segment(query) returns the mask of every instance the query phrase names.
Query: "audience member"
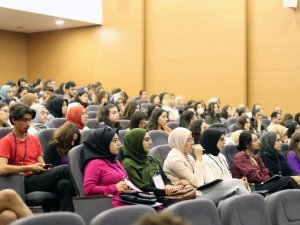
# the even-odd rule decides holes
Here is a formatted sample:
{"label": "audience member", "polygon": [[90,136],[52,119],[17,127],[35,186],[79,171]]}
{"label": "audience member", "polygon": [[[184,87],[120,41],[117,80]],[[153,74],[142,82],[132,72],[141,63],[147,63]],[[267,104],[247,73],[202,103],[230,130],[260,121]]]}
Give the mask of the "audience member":
{"label": "audience member", "polygon": [[0,130],[3,127],[10,127],[9,120],[9,110],[8,105],[4,102],[0,102]]}
{"label": "audience member", "polygon": [[65,99],[67,99],[69,101],[73,100],[74,97],[76,93],[76,83],[72,81],[69,81],[65,84],[64,89],[64,95]]}
{"label": "audience member", "polygon": [[50,114],[51,114],[56,118],[64,118],[66,115],[67,114],[68,100],[65,99],[60,97],[56,97],[52,99],[51,99],[46,107]]}
{"label": "audience member", "polygon": [[36,117],[31,120],[31,125],[28,131],[29,134],[36,135],[38,131],[44,130],[48,128],[46,124],[47,120],[47,112],[46,107],[40,104],[34,104],[29,108],[33,109],[36,113]]}
{"label": "audience member", "polygon": [[86,125],[88,119],[88,115],[86,111],[86,109],[84,109],[82,105],[78,105],[71,107],[67,112],[66,121],[72,123],[73,123],[78,127],[80,131],[89,129]]}
{"label": "audience member", "polygon": [[148,126],[148,130],[161,130],[166,132],[169,133],[173,130],[166,125],[168,121],[167,117],[167,113],[165,110],[158,108],[157,108],[153,110],[150,118]]}
{"label": "audience member", "polygon": [[290,146],[289,147],[289,151],[286,156],[287,162],[288,165],[293,174],[299,176],[300,174],[300,134],[298,131],[291,136]]}
{"label": "audience member", "polygon": [[106,103],[108,104],[101,105],[98,110],[97,117],[98,123],[97,128],[102,128],[106,127],[122,129],[121,128],[119,120],[119,113],[116,105],[112,103]]}
{"label": "audience member", "polygon": [[129,124],[129,128],[130,130],[136,128],[144,128],[146,124],[146,118],[147,120],[146,114],[142,111],[138,111],[134,113],[131,118]]}
{"label": "audience member", "polygon": [[220,111],[218,103],[214,102],[213,102],[209,104],[208,109],[207,115],[205,117],[205,122],[209,125],[216,123],[221,123],[220,116]]}
{"label": "audience member", "polygon": [[194,138],[194,143],[196,144],[200,144],[200,138],[203,133],[208,127],[208,126],[204,120],[200,119],[197,119],[193,121],[192,122],[190,126],[190,129],[192,133],[192,137]]}

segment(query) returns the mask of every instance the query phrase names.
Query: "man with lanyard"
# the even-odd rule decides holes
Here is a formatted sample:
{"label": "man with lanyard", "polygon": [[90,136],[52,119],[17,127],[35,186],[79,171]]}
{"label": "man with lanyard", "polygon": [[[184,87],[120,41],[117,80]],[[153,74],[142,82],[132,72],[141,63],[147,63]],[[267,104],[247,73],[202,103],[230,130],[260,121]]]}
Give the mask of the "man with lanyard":
{"label": "man with lanyard", "polygon": [[28,193],[35,191],[48,191],[57,193],[60,199],[60,211],[74,211],[72,202],[72,198],[75,194],[70,178],[70,173],[67,165],[63,165],[48,169],[45,168],[45,164],[43,158],[43,154],[40,142],[36,137],[26,133],[30,126],[30,122],[35,116],[35,111],[24,105],[20,104],[16,104],[10,108],[9,115],[10,122],[14,125],[13,131],[0,140],[0,175],[6,175],[24,172],[25,176],[25,192]]}

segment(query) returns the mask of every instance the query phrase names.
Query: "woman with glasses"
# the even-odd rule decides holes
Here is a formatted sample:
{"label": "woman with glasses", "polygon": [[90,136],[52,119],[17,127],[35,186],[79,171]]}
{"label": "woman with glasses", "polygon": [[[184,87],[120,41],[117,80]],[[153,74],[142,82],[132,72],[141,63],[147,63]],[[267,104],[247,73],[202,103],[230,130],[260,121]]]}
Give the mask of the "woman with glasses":
{"label": "woman with glasses", "polygon": [[159,161],[155,158],[148,155],[152,142],[148,131],[140,128],[136,128],[129,131],[126,135],[123,141],[123,148],[122,146],[123,158],[122,162],[128,174],[130,179],[134,185],[143,191],[148,192],[153,192],[157,197],[159,202],[161,202],[166,206],[174,202],[173,201],[164,199],[164,196],[167,196],[178,190],[176,186],[173,186],[170,181],[166,176],[161,167]]}
{"label": "woman with glasses", "polygon": [[121,148],[121,144],[118,136],[117,129],[105,127],[105,128],[96,129],[89,134],[86,139],[83,143],[83,149],[81,161],[82,161],[82,169],[84,172],[84,180],[83,184],[84,188],[84,195],[113,195],[112,202],[113,207],[125,205],[119,201],[119,193],[130,191],[130,187],[127,185],[126,180],[128,177],[126,171],[120,162],[116,158]]}
{"label": "woman with glasses", "polygon": [[[271,171],[270,172],[259,155],[255,154],[258,149],[260,145],[260,141],[255,133],[251,131],[243,131],[240,135],[239,140],[239,144],[237,148],[240,152],[236,154],[232,166],[232,171],[233,177],[238,178],[247,177],[248,182],[255,184],[255,190],[268,190],[268,193],[272,193],[280,190],[287,189],[298,189],[300,188],[298,183],[294,177],[286,176],[277,176],[271,179],[270,179],[274,174],[279,175],[279,172]],[[275,147],[277,150],[280,144],[280,140],[279,136],[274,132],[268,132],[263,135],[261,141],[264,150],[268,144],[274,153],[274,157],[276,154],[280,158],[279,154],[275,151]]]}

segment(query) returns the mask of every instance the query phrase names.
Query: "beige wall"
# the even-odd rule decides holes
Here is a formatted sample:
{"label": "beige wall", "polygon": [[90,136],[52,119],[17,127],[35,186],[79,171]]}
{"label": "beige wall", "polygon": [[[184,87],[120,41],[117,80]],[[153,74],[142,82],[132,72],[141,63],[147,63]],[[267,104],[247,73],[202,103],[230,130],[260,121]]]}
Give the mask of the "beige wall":
{"label": "beige wall", "polygon": [[17,79],[23,76],[26,77],[27,73],[27,40],[26,35],[14,32],[2,31],[0,29],[0,85],[5,84],[8,80],[17,81]]}
{"label": "beige wall", "polygon": [[276,105],[280,105],[285,113],[289,112],[293,113],[300,112],[300,98],[299,94],[300,80],[300,10],[284,9],[282,1],[278,0],[252,0],[247,2],[248,40],[248,56],[249,106],[259,101],[263,106],[266,112],[269,116]]}
{"label": "beige wall", "polygon": [[100,27],[99,26],[61,31],[37,33],[28,35],[28,46],[29,50],[28,59],[28,77],[31,82],[37,77],[48,78],[54,78],[57,83],[69,80],[75,80],[78,86],[85,85],[90,82],[101,81],[108,91],[117,86],[123,88],[132,96],[136,95],[137,91],[142,88],[143,78],[143,1],[129,0],[122,1],[114,0],[106,0],[104,3],[104,25]]}
{"label": "beige wall", "polygon": [[174,0],[170,1],[152,0],[146,2],[146,39],[145,43],[146,47],[146,89],[153,93],[158,93],[164,90],[168,90],[177,94],[182,94],[188,99],[209,100],[207,99],[214,96],[221,98],[223,102],[235,105],[245,102],[246,98],[245,87],[245,77],[246,73],[245,66],[246,55],[245,10],[245,1],[241,0],[208,1],[190,0]]}
{"label": "beige wall", "polygon": [[15,80],[26,73],[30,82],[37,78],[54,78],[58,83],[71,79],[82,85],[100,80],[109,91],[114,87],[119,86],[128,92],[130,96],[135,96],[144,84],[149,94],[158,93],[166,90],[185,95],[187,99],[192,98],[206,100],[214,95],[222,99],[222,103],[237,104],[245,102],[251,105],[258,102],[263,105],[265,113],[270,114],[275,105],[280,105],[285,112],[295,113],[299,111],[298,85],[300,81],[300,64],[298,58],[300,54],[300,10],[283,9],[281,0],[234,0],[212,1],[188,0],[104,0],[104,26],[90,27],[25,35],[12,32],[0,31],[0,84],[9,80]]}

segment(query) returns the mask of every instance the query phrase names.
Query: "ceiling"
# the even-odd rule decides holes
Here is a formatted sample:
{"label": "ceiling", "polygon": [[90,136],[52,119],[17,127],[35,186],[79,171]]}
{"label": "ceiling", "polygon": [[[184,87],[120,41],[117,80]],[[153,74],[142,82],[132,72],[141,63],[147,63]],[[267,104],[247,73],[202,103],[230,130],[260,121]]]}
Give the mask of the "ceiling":
{"label": "ceiling", "polygon": [[[44,15],[33,13],[16,10],[0,7],[0,30],[5,30],[24,33],[31,33],[47,31],[56,30],[66,29],[80,27],[96,25],[98,24],[79,21],[67,19],[60,18]],[[55,22],[58,19],[64,19],[64,25],[56,25]]]}

